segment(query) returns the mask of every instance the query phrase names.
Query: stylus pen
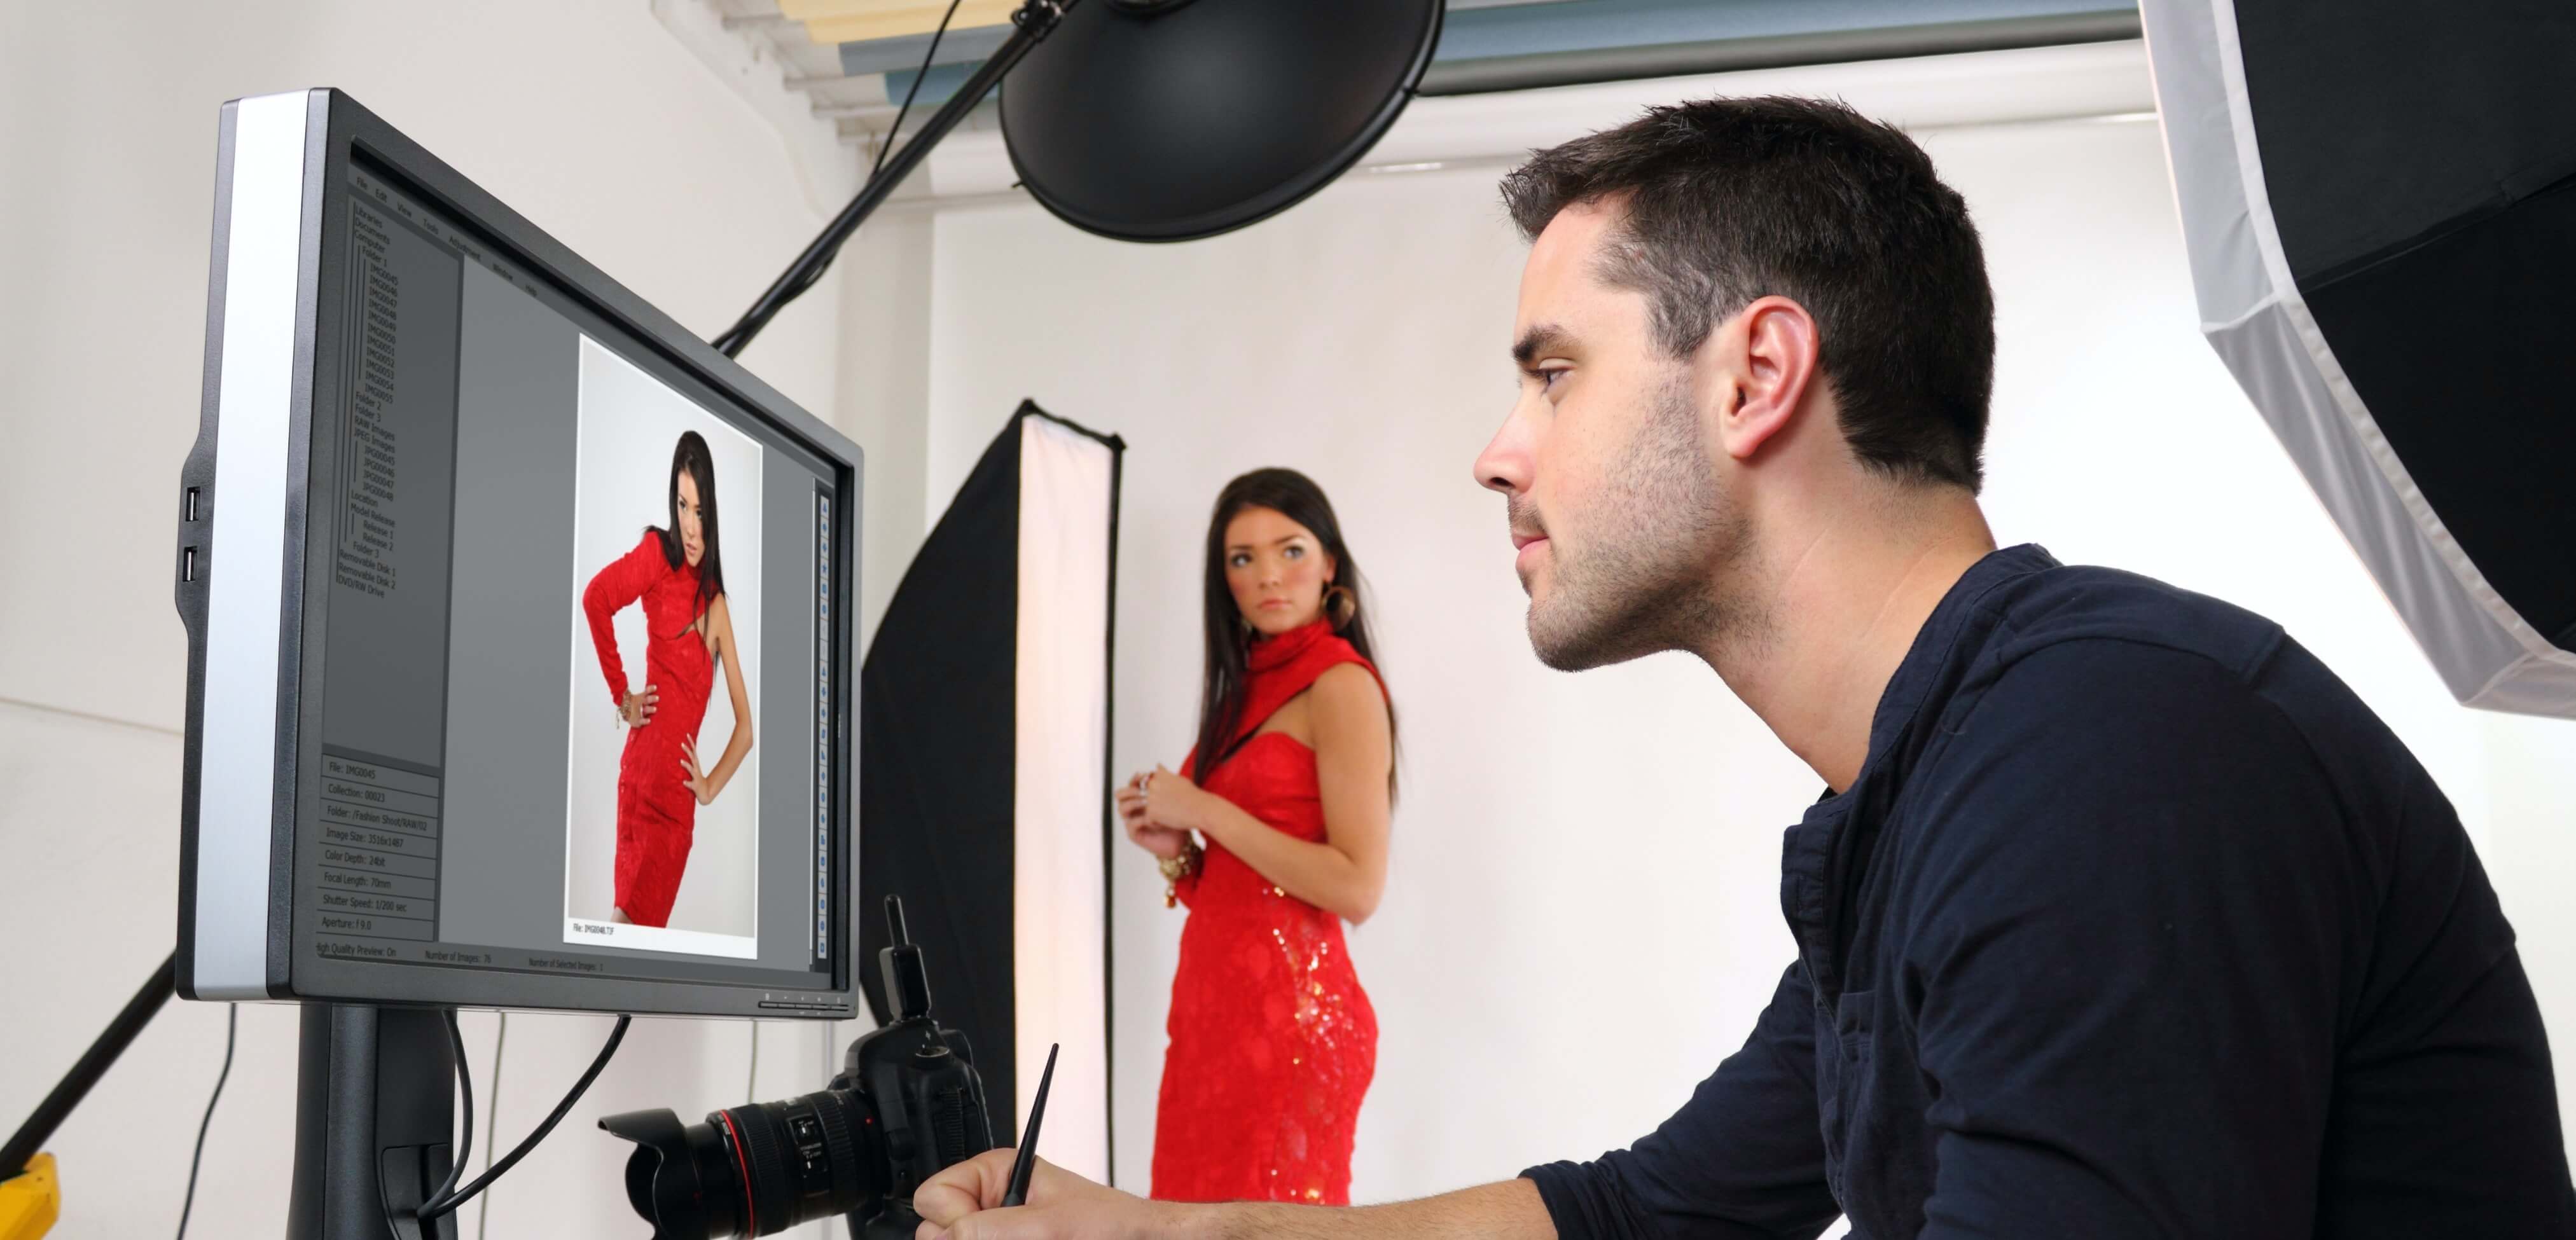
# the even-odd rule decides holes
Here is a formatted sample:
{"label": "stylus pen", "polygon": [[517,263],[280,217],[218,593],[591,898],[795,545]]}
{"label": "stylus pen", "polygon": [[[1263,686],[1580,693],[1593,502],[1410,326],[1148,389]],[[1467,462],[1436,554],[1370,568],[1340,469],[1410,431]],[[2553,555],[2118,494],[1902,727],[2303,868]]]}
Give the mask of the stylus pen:
{"label": "stylus pen", "polygon": [[1036,1149],[1059,1044],[1051,1044],[1049,1054],[1013,1166],[1008,1185],[1000,1203],[1001,1208],[1024,1206],[1035,1159]]}

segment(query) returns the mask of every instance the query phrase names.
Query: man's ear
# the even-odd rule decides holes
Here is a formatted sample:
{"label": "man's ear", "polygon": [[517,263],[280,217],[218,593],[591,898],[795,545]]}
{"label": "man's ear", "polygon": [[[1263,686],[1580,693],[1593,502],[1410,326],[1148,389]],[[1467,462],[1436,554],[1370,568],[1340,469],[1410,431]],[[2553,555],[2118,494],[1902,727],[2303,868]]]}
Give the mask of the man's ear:
{"label": "man's ear", "polygon": [[1719,444],[1735,460],[1748,460],[1789,425],[1818,374],[1819,334],[1812,316],[1797,302],[1777,295],[1758,298],[1712,335],[1711,345],[1726,344],[1722,351],[1725,386],[1720,388],[1725,405],[1716,412]]}

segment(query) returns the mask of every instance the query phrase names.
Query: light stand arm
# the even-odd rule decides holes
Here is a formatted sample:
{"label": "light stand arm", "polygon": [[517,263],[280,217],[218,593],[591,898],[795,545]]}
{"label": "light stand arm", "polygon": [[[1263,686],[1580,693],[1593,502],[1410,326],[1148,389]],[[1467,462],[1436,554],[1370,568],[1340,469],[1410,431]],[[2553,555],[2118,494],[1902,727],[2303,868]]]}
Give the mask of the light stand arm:
{"label": "light stand arm", "polygon": [[40,1148],[174,993],[175,952],[143,985],[0,1151],[0,1181],[18,1176]]}
{"label": "light stand arm", "polygon": [[859,225],[881,205],[939,141],[958,125],[1024,56],[1051,33],[1061,18],[1081,0],[1026,0],[1011,19],[1014,30],[1005,41],[864,187],[733,326],[711,342],[728,356],[737,356],[785,305],[808,289]]}

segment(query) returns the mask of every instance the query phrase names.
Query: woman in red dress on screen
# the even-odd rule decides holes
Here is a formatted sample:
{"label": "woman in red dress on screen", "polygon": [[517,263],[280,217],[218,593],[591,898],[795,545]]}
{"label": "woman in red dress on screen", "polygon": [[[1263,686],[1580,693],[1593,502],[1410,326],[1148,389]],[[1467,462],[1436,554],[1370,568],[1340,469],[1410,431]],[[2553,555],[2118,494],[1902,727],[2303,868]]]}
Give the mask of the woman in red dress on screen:
{"label": "woman in red dress on screen", "polygon": [[1312,481],[1290,470],[1264,469],[1233,480],[1219,496],[1208,533],[1205,578],[1206,667],[1197,745],[1178,773],[1158,767],[1117,790],[1128,836],[1163,861],[1172,899],[1189,904],[1173,989],[1152,1171],[1153,1197],[1181,1201],[1261,1200],[1347,1205],[1356,1116],[1375,1069],[1376,1017],[1345,949],[1342,922],[1361,923],[1377,908],[1386,875],[1395,750],[1393,713],[1374,664],[1359,577],[1328,501]]}
{"label": "woman in red dress on screen", "polygon": [[[715,801],[752,747],[751,712],[722,581],[714,465],[705,439],[692,430],[679,438],[669,479],[670,527],[647,528],[635,548],[597,573],[581,598],[597,655],[621,721],[630,729],[620,760],[612,921],[658,927],[667,926],[693,842],[695,809]],[[719,664],[725,671],[734,727],[715,767],[702,769],[695,743]],[[614,613],[640,600],[646,625],[646,685],[631,692],[613,631]]]}

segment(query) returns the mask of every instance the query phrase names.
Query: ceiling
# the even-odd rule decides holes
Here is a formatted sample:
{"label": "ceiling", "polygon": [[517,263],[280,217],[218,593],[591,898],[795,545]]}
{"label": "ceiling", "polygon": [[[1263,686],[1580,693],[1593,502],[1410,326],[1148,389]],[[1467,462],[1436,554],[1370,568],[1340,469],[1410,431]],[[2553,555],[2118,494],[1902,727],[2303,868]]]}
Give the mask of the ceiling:
{"label": "ceiling", "polygon": [[[1423,94],[1438,95],[2007,47],[2137,38],[2135,0],[1447,0],[1448,18]],[[943,102],[1004,39],[1019,0],[956,0],[956,11],[926,74],[920,71],[950,0],[700,0],[737,36],[782,65],[788,87],[803,92],[814,115],[833,120],[845,144],[874,148],[892,123],[900,99],[920,76],[916,110]]]}

